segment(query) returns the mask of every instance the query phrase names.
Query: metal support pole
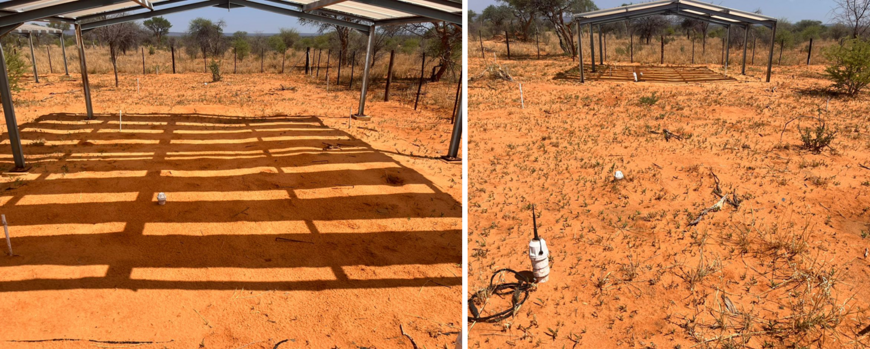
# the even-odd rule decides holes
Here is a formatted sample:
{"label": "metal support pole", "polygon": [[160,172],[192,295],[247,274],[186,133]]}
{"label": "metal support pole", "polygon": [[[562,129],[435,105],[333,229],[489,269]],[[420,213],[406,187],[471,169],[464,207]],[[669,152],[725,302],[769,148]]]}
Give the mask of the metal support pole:
{"label": "metal support pole", "polygon": [[599,47],[599,51],[600,63],[603,67],[604,63],[604,55],[603,50],[604,52],[603,45],[603,35],[600,24],[599,26],[598,24],[598,29],[599,43],[598,41]]}
{"label": "metal support pole", "polygon": [[578,44],[577,42],[578,52],[579,70],[581,83],[585,83],[585,76],[583,59],[582,46],[582,34],[581,25],[578,21],[577,28],[578,36]]}
{"label": "metal support pole", "polygon": [[746,74],[747,53],[748,45],[748,38],[749,30],[750,26],[747,25],[744,29],[744,35],[743,52],[742,71],[742,75]]}
{"label": "metal support pole", "polygon": [[777,26],[775,22],[772,27],[771,42],[771,46],[770,46],[768,66],[766,80],[766,82],[770,83],[771,75],[773,58],[775,41],[776,29]]}
{"label": "metal support pole", "polygon": [[65,40],[62,32],[61,31],[60,38],[60,44],[62,49],[62,53],[63,57],[65,74],[66,76],[70,76],[69,75],[67,60],[65,48]]}
{"label": "metal support pole", "polygon": [[387,75],[384,100],[385,102],[389,101],[390,89],[391,82],[392,78],[392,72],[394,64],[395,51],[391,50],[390,54],[390,58]]}
{"label": "metal support pole", "polygon": [[37,70],[37,65],[35,59],[34,49],[32,37],[32,33],[28,33],[31,55],[32,65],[34,74],[35,82],[39,84],[39,78]]}
{"label": "metal support pole", "polygon": [[23,154],[19,132],[16,118],[12,101],[12,95],[9,83],[5,55],[1,46],[0,49],[0,99],[2,99],[2,104],[4,113],[14,161],[17,170],[25,170],[26,163]]}
{"label": "metal support pole", "polygon": [[456,112],[454,118],[456,122],[453,124],[453,128],[449,145],[448,154],[442,159],[449,160],[458,160],[458,153],[461,140],[462,133],[462,129],[463,119],[462,121],[463,108],[461,107],[462,101],[462,97],[460,93],[459,103],[460,107],[456,108]]}
{"label": "metal support pole", "polygon": [[87,116],[88,120],[94,119],[91,97],[90,93],[85,51],[85,43],[84,43],[80,24],[75,24],[76,41],[79,49],[80,63],[82,79],[82,84],[84,96],[86,104]]}
{"label": "metal support pole", "polygon": [[727,73],[730,49],[730,26],[727,27],[727,28],[724,47],[724,53],[725,51],[724,60],[724,72],[726,77],[727,77]]}
{"label": "metal support pole", "polygon": [[462,87],[462,76],[460,72],[460,74],[459,81],[457,86],[457,90],[455,98],[454,107],[452,114],[452,117],[451,124],[455,124],[457,115],[456,110],[456,109],[462,107],[459,105]]}
{"label": "metal support pole", "polygon": [[50,71],[51,74],[53,74],[53,67],[50,52],[50,47],[51,46],[47,45],[46,48],[48,60]]}
{"label": "metal support pole", "polygon": [[372,63],[373,58],[374,38],[376,30],[375,25],[371,25],[369,30],[367,44],[365,63],[362,80],[361,92],[360,95],[359,110],[354,119],[358,119],[366,120],[371,118],[365,114],[365,102],[368,84],[370,67]]}
{"label": "metal support pole", "polygon": [[594,36],[594,32],[592,24],[589,24],[590,36],[590,40],[591,56],[592,60],[591,70],[593,73],[596,72],[595,53]]}

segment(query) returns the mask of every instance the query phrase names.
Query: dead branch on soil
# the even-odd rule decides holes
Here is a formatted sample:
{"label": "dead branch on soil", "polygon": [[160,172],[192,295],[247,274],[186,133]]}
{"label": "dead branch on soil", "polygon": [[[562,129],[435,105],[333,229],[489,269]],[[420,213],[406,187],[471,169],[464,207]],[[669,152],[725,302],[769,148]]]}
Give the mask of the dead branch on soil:
{"label": "dead branch on soil", "polygon": [[672,138],[674,138],[678,140],[682,140],[682,136],[677,134],[673,133],[666,129],[665,130],[664,128],[662,132],[654,131],[649,131],[650,133],[657,134],[663,134],[667,143]]}
{"label": "dead branch on soil", "polygon": [[402,325],[400,323],[400,330],[402,334],[403,335],[409,339],[414,349],[416,349],[418,348],[415,342],[411,336],[405,332]]}
{"label": "dead branch on soil", "polygon": [[718,202],[712,206],[703,210],[696,219],[689,223],[688,226],[694,226],[698,224],[702,219],[707,214],[712,211],[714,212],[720,210],[723,205],[727,199],[729,195],[724,195]]}

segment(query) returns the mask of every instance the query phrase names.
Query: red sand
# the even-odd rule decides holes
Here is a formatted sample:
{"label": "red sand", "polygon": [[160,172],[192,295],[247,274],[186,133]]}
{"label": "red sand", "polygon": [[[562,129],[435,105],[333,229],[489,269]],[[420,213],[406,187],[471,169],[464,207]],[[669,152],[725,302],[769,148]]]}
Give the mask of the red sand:
{"label": "red sand", "polygon": [[[203,74],[140,76],[142,89],[137,96],[134,77],[124,77],[123,88],[110,87],[112,76],[91,76],[97,120],[83,121],[84,105],[78,83],[49,76],[47,84],[28,84],[26,91],[16,94],[16,109],[28,163],[34,167],[25,175],[6,175],[0,188],[0,210],[9,220],[15,257],[0,257],[0,312],[4,319],[0,339],[2,348],[67,348],[124,347],[120,344],[77,342],[12,343],[8,341],[64,338],[109,341],[156,341],[142,348],[271,348],[287,338],[280,348],[411,347],[399,330],[400,323],[420,346],[439,347],[453,342],[459,330],[461,281],[461,206],[460,167],[429,158],[446,153],[450,124],[440,117],[451,111],[414,112],[398,102],[368,102],[373,121],[346,129],[347,110],[358,101],[358,91],[326,92],[297,76],[253,75],[225,76],[225,82],[204,84],[209,79]],[[12,167],[8,137],[0,148],[5,168]],[[166,192],[168,204],[156,204],[157,192]],[[123,109],[123,131],[119,131],[118,109]],[[282,90],[280,85],[297,87],[296,91]]]}

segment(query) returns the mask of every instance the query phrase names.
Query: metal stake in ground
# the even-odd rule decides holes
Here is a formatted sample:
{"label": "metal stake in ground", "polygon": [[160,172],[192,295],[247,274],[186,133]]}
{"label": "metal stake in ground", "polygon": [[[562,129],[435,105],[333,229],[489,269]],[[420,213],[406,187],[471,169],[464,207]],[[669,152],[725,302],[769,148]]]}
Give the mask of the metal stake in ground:
{"label": "metal stake in ground", "polygon": [[479,31],[479,40],[481,51],[482,58],[485,60],[485,54],[484,47],[482,41],[482,35],[480,29]]}
{"label": "metal stake in ground", "polygon": [[418,90],[416,96],[414,110],[417,110],[418,104],[420,97],[423,82],[425,70],[425,62],[426,56],[424,52],[422,56],[421,70],[419,82],[418,86]]}
{"label": "metal stake in ground", "polygon": [[394,50],[391,50],[390,54],[390,58],[388,68],[386,84],[385,89],[385,93],[384,100],[385,102],[389,101],[390,89],[391,82],[392,78],[392,72],[394,64],[394,58],[395,54]]}
{"label": "metal stake in ground", "polygon": [[32,33],[28,33],[29,42],[30,44],[31,58],[32,62],[35,81],[37,83],[39,83],[39,79],[37,69],[37,65],[35,59],[33,42],[32,37]]}
{"label": "metal stake in ground", "polygon": [[810,38],[809,43],[808,50],[807,65],[809,66],[811,62],[811,58],[813,45],[813,38]]}
{"label": "metal stake in ground", "polygon": [[2,217],[2,223],[3,223],[6,240],[9,253],[9,257],[14,256],[12,249],[11,242],[8,230],[8,225],[5,216],[5,214],[1,214],[0,217]]}
{"label": "metal stake in ground", "polygon": [[177,73],[176,72],[175,56],[175,52],[174,45],[172,45],[171,48],[171,54],[172,66],[173,74]]}
{"label": "metal stake in ground", "polygon": [[61,31],[60,38],[60,44],[62,49],[62,53],[63,57],[65,74],[66,76],[70,76],[69,75],[67,60],[65,49],[65,40],[63,36],[63,34]]}
{"label": "metal stake in ground", "polygon": [[305,59],[305,67],[304,71],[307,76],[309,74],[310,60],[310,47],[308,47],[306,48]]}
{"label": "metal stake in ground", "polygon": [[50,46],[46,46],[47,53],[49,66],[50,68],[50,73],[54,74],[53,73],[53,68],[51,59]]}

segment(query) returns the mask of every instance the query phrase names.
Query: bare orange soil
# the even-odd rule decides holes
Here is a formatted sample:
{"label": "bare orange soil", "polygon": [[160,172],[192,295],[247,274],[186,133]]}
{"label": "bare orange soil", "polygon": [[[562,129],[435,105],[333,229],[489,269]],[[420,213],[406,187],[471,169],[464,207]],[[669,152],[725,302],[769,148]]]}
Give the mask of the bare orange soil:
{"label": "bare orange soil", "polygon": [[[870,345],[870,286],[870,121],[870,96],[866,92],[854,99],[824,93],[830,82],[823,78],[823,66],[774,68],[772,84],[762,83],[764,68],[755,65],[736,80],[704,83],[646,83],[595,81],[580,85],[571,59],[499,61],[500,67],[514,76],[515,83],[493,77],[480,58],[471,60],[470,75],[479,77],[469,84],[469,203],[470,293],[485,290],[494,271],[503,268],[529,270],[528,242],[532,236],[530,204],[537,204],[539,229],[550,248],[551,272],[549,282],[537,285],[526,302],[512,317],[498,323],[476,323],[470,333],[470,348],[542,347],[561,348],[864,348]],[[816,127],[818,115],[837,133],[830,147],[817,154],[803,148],[798,128]],[[511,297],[488,296],[481,292],[483,315],[511,307]],[[719,210],[709,210],[696,225],[689,225],[705,210],[726,196]],[[521,108],[519,82],[524,94],[525,109]],[[614,180],[615,170],[624,173],[624,180]]]}
{"label": "bare orange soil", "polygon": [[[4,320],[0,348],[83,348],[133,346],[148,348],[276,348],[316,348],[411,347],[400,326],[419,344],[432,348],[452,343],[459,331],[461,300],[461,168],[433,158],[446,153],[450,130],[449,110],[414,111],[402,103],[370,100],[367,110],[373,121],[348,125],[349,108],[356,107],[359,92],[343,90],[329,92],[299,75],[227,75],[217,84],[204,74],[122,76],[122,87],[115,88],[110,75],[91,76],[97,120],[84,121],[80,83],[55,76],[16,95],[16,106],[26,157],[32,169],[24,175],[5,174],[0,189],[0,211],[8,218],[15,257],[0,256],[0,311]],[[9,142],[5,135],[0,150],[5,169],[13,167]],[[164,207],[157,204],[157,192],[165,192],[168,199]],[[20,342],[21,340],[79,339],[84,341]],[[155,342],[141,345],[109,342]]]}

